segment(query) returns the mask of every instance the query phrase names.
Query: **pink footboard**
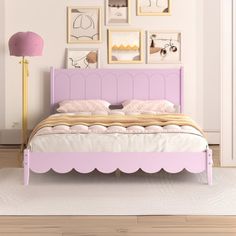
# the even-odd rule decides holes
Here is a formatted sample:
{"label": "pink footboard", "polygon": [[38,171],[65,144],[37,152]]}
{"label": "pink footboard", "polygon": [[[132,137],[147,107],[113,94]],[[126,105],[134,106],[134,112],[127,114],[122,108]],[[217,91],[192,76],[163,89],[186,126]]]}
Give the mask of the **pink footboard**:
{"label": "pink footboard", "polygon": [[75,153],[71,152],[67,153],[53,153],[31,152],[26,148],[24,158],[24,184],[28,186],[30,170],[37,173],[44,173],[52,169],[56,172],[61,173],[65,173],[69,172],[73,169],[81,173],[89,173],[96,169],[103,173],[112,173],[118,169],[125,173],[134,173],[140,169],[147,173],[155,173],[163,169],[167,172],[172,173],[177,173],[185,169],[192,173],[198,173],[206,171],[208,176],[208,184],[212,184],[212,151],[209,149],[204,152],[193,152],[185,153],[179,152],[173,153],[169,152],[153,153],[131,153],[133,152],[125,153],[114,152],[112,153],[97,153],[93,152],[81,153]]}

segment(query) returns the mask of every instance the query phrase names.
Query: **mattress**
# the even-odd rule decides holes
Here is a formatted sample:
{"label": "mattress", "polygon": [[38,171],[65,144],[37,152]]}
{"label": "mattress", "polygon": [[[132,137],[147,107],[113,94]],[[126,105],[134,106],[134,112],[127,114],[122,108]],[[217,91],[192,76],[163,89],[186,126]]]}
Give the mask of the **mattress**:
{"label": "mattress", "polygon": [[198,152],[205,151],[208,146],[207,140],[203,136],[198,130],[191,126],[187,126],[169,125],[161,127],[162,126],[147,126],[149,127],[134,126],[126,128],[115,126],[105,127],[101,125],[95,125],[90,127],[79,125],[70,126],[64,125],[58,125],[60,126],[48,127],[41,129],[33,136],[28,145],[29,149],[34,152]]}
{"label": "mattress", "polygon": [[203,137],[196,135],[184,133],[174,133],[152,134],[122,134],[118,133],[108,134],[95,134],[92,133],[88,134],[56,134],[35,136],[31,141],[29,145],[30,150],[36,152],[200,152],[206,150],[207,146],[207,141]]}

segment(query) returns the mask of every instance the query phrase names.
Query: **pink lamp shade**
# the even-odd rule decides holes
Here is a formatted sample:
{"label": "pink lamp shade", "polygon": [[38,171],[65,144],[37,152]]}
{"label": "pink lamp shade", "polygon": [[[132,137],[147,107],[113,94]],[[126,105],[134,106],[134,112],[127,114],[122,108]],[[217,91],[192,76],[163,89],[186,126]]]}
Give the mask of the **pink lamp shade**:
{"label": "pink lamp shade", "polygon": [[43,47],[44,43],[42,37],[37,34],[33,32],[18,32],[11,37],[9,41],[9,45],[10,55],[13,56],[21,57],[26,56],[32,57],[33,56],[41,56],[43,51]]}

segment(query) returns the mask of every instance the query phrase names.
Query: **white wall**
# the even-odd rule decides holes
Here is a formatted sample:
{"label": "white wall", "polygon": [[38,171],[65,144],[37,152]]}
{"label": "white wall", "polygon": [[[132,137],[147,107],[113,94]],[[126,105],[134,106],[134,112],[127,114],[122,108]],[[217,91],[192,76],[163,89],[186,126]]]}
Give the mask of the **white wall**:
{"label": "white wall", "polygon": [[229,166],[236,167],[236,121],[235,123],[236,115],[236,82],[236,72],[235,74],[236,66],[236,49],[235,42],[236,31],[235,27],[236,23],[236,0],[228,0],[230,1],[221,0],[221,23],[222,27],[221,44],[221,54],[222,62],[221,69],[222,67],[221,96],[222,109],[221,120],[222,129],[221,138],[221,162],[222,166]]}
{"label": "white wall", "polygon": [[196,86],[197,92],[197,110],[199,114],[199,120],[211,143],[215,144],[220,142],[220,109],[220,78],[221,74],[220,67],[221,69],[220,61],[221,63],[220,46],[221,33],[220,20],[220,0],[205,0],[197,2],[197,25],[196,29],[197,33],[197,88]]}
{"label": "white wall", "polygon": [[[204,49],[202,61],[203,60],[204,75],[203,79],[204,91],[204,95],[203,118],[204,122],[203,125],[206,130],[213,131],[219,131],[220,129],[220,69],[221,56],[220,51],[220,37],[221,39],[220,30],[220,0],[204,0],[204,25],[203,30],[204,40],[203,51]],[[214,8],[211,7],[214,5]]]}
{"label": "white wall", "polygon": [[5,2],[2,0],[0,0],[0,129],[3,129],[5,126],[5,84],[5,26],[4,22],[5,18]]}
{"label": "white wall", "polygon": [[[141,17],[136,16],[136,7],[135,0],[131,0],[132,6],[131,28],[141,28],[145,30],[152,29],[167,30],[181,30],[183,39],[182,45],[183,55],[183,64],[185,68],[185,113],[188,113],[206,129],[215,129],[219,130],[219,104],[215,103],[219,97],[217,88],[219,87],[219,75],[216,69],[220,59],[215,56],[219,54],[219,39],[216,39],[213,44],[209,46],[207,53],[204,51],[210,40],[209,37],[218,37],[219,29],[213,20],[218,18],[218,6],[219,0],[180,0],[176,1],[172,0],[172,16],[168,17]],[[60,67],[65,67],[65,47],[89,47],[88,45],[66,45],[66,7],[78,5],[78,0],[20,0],[5,0],[6,6],[5,18],[6,30],[5,46],[7,47],[7,40],[14,32],[31,30],[41,35],[45,39],[44,57],[30,58],[29,105],[30,126],[31,128],[40,120],[49,114],[49,66]],[[11,128],[14,122],[20,122],[21,112],[21,69],[18,63],[19,59],[12,57],[5,55],[6,63],[6,128]],[[107,27],[103,27],[103,43],[99,44],[91,44],[90,47],[99,47],[101,51],[101,67],[108,68],[134,68],[173,67],[173,65],[111,65],[107,64],[107,56],[106,31]],[[104,0],[80,0],[79,5],[90,5],[103,6]],[[211,99],[209,99],[209,92],[211,92]],[[212,82],[214,82],[214,88],[212,88]],[[214,8],[209,9],[213,4]]]}

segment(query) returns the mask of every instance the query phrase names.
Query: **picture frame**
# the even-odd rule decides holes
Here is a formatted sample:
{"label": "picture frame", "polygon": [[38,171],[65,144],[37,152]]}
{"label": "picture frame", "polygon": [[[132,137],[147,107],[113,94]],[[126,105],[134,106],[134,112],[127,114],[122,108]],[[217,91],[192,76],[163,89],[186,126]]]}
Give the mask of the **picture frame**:
{"label": "picture frame", "polygon": [[111,64],[132,64],[143,63],[143,31],[139,29],[109,29],[108,32],[108,63]]}
{"label": "picture frame", "polygon": [[106,25],[114,25],[112,26],[119,25],[129,25],[130,23],[130,16],[131,0],[105,0],[106,17]]}
{"label": "picture frame", "polygon": [[137,0],[137,15],[140,16],[170,16],[171,14],[171,0]]}
{"label": "picture frame", "polygon": [[100,67],[100,53],[99,49],[95,48],[67,48],[67,53],[66,64],[68,69],[96,69]]}
{"label": "picture frame", "polygon": [[157,31],[153,30],[151,31],[147,31],[147,63],[150,64],[166,63],[167,64],[180,64],[182,59],[182,33],[179,31]]}
{"label": "picture frame", "polygon": [[67,42],[70,44],[75,43],[73,44],[80,43],[100,43],[101,41],[102,34],[101,33],[101,23],[102,11],[101,7],[95,7],[87,6],[89,7],[84,6],[80,6],[78,7],[68,7],[67,10]]}

